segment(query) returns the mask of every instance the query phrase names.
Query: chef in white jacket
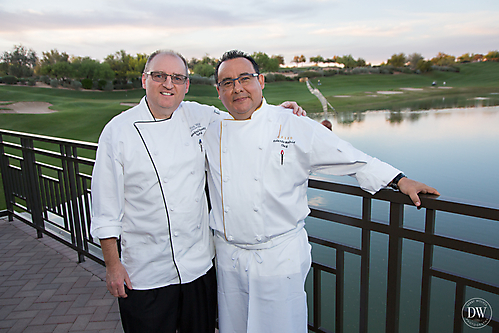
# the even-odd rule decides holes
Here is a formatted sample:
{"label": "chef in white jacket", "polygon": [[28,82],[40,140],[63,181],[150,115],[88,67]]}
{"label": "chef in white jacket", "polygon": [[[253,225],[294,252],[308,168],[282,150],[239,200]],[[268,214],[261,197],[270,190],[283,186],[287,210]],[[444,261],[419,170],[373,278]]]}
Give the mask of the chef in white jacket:
{"label": "chef in white jacket", "polygon": [[[214,255],[213,238],[208,226],[208,212],[205,191],[205,152],[203,146],[203,136],[208,124],[219,116],[219,111],[214,108],[183,100],[189,86],[187,66],[184,58],[173,52],[159,51],[150,55],[141,81],[147,93],[137,106],[113,118],[105,127],[100,137],[92,180],[92,215],[91,234],[100,240],[106,265],[106,280],[109,291],[119,299],[121,319],[125,332],[210,332],[215,332],[216,306],[216,277],[212,263]],[[121,262],[118,255],[117,238],[121,238]]]}
{"label": "chef in white jacket", "polygon": [[[119,298],[120,314],[125,332],[210,333],[215,332],[216,308],[216,277],[212,262],[214,255],[213,237],[208,225],[208,212],[205,191],[205,151],[203,137],[209,123],[219,119],[221,112],[215,108],[192,102],[182,102],[189,87],[187,64],[181,55],[168,51],[155,51],[148,59],[141,81],[147,93],[137,106],[113,118],[105,127],[100,137],[92,180],[92,215],[91,234],[100,240],[106,266],[106,284],[112,295]],[[286,106],[301,114],[303,110],[294,103],[284,102]],[[121,262],[118,253],[117,238],[121,238]]]}
{"label": "chef in white jacket", "polygon": [[218,303],[220,333],[307,332],[307,309],[304,283],[311,264],[310,247],[304,225],[304,220],[309,212],[306,193],[309,174],[319,169],[332,174],[354,176],[364,190],[373,193],[390,184],[399,187],[402,192],[410,195],[416,205],[420,205],[418,193],[438,193],[435,189],[407,178],[397,169],[356,149],[319,123],[308,118],[291,116],[279,107],[268,105],[262,95],[264,79],[253,59],[241,51],[229,51],[220,59],[215,75],[219,97],[231,115],[224,119],[210,124],[205,136],[209,166],[209,181],[212,207],[209,224],[215,231],[215,242],[217,257]]}

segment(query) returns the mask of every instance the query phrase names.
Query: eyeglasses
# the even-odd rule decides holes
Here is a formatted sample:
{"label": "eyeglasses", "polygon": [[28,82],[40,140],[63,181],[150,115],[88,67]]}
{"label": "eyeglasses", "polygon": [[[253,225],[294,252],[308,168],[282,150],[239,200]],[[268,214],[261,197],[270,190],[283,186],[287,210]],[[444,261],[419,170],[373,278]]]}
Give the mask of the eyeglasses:
{"label": "eyeglasses", "polygon": [[254,77],[258,77],[260,75],[257,73],[252,73],[250,74],[244,74],[236,78],[232,79],[228,78],[223,80],[217,84],[219,88],[221,88],[224,90],[229,90],[234,88],[236,79],[242,86],[246,85],[252,81],[250,80]]}
{"label": "eyeglasses", "polygon": [[186,82],[188,78],[186,76],[178,74],[167,74],[162,72],[154,71],[150,71],[148,72],[143,73],[149,75],[150,75],[153,81],[157,82],[162,83],[166,82],[167,78],[170,77],[173,84],[177,85],[181,85],[185,83]]}

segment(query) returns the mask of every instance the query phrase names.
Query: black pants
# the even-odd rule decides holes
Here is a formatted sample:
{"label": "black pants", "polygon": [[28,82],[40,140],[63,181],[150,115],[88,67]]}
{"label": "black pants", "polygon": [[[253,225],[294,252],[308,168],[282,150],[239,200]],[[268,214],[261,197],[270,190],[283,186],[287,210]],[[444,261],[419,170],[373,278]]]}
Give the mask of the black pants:
{"label": "black pants", "polygon": [[178,329],[178,333],[214,333],[217,308],[217,290],[215,269],[213,266],[206,274],[190,283],[172,285],[160,288],[148,290],[130,290],[125,287],[128,298],[118,298],[122,324],[125,333],[175,333]]}

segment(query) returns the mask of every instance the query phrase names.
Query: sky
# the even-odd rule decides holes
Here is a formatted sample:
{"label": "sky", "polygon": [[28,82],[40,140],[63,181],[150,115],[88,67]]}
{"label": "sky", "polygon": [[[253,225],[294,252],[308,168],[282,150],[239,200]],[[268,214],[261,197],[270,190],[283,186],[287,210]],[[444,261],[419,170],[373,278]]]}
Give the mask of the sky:
{"label": "sky", "polygon": [[53,49],[77,56],[87,56],[102,61],[107,55],[123,50],[132,55],[139,53],[149,54],[158,49],[170,49],[181,53],[188,59],[208,56],[218,58],[227,50],[237,49],[250,53],[262,51],[269,55],[284,55],[286,64],[290,64],[294,56],[303,54],[307,57],[320,55],[327,59],[335,56],[352,55],[355,59],[362,58],[373,65],[385,62],[394,54],[403,53],[407,55],[417,52],[429,60],[441,52],[458,57],[466,53],[486,53],[499,49],[499,0],[427,0],[411,1],[389,0],[250,0],[244,1],[230,0],[144,0],[140,1],[122,0],[52,0],[48,1],[0,0],[0,52],[12,51],[13,47],[20,44],[35,51],[40,58],[43,53]]}

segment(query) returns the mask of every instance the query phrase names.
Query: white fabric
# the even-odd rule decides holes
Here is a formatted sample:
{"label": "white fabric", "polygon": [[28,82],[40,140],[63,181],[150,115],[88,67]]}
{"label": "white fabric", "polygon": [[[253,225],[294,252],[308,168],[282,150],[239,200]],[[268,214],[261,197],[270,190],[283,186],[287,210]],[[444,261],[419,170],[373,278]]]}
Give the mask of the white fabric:
{"label": "white fabric", "polygon": [[[209,173],[208,179],[212,209],[210,216],[210,225],[220,237],[216,237],[220,332],[306,332],[306,306],[300,306],[288,300],[288,294],[301,295],[305,299],[304,280],[310,267],[310,246],[300,231],[309,212],[307,197],[308,180],[310,173],[319,170],[323,173],[354,176],[364,190],[374,193],[389,183],[400,171],[356,149],[319,123],[308,118],[295,116],[288,110],[268,105],[265,101],[249,120],[237,121],[228,116],[224,119],[210,124],[205,135]],[[297,274],[292,281],[288,281],[288,264],[294,268]],[[285,237],[285,242],[275,244],[280,237]],[[258,251],[259,256],[251,255],[251,251]],[[290,261],[299,260],[291,265]],[[286,305],[289,301],[292,309]]]}
{"label": "white fabric", "polygon": [[222,234],[217,234],[215,241],[217,252],[217,266],[219,317],[219,327],[220,333],[244,333],[307,332],[307,305],[306,294],[303,287],[311,264],[310,246],[306,232],[303,228],[278,244],[270,248],[251,250],[236,246],[226,241]]}
{"label": "white fabric", "polygon": [[[178,283],[188,283],[203,275],[211,268],[214,255],[213,240],[208,225],[208,216],[205,190],[205,151],[202,140],[209,122],[219,118],[219,110],[192,102],[182,102],[170,119],[157,121],[153,117],[144,98],[139,105],[113,118],[105,127],[100,137],[92,179],[92,215],[91,234],[96,238],[121,237],[122,262],[128,273],[134,289],[152,289]],[[173,259],[177,265],[181,278],[180,282]]]}
{"label": "white fabric", "polygon": [[269,105],[264,100],[262,107],[254,112],[251,119],[243,121],[227,119],[211,123],[205,135],[209,168],[209,180],[212,208],[209,225],[215,230],[225,235],[227,240],[239,244],[256,244],[268,241],[272,238],[296,228],[297,223],[304,220],[309,213],[307,198],[307,187],[310,173],[316,171],[337,175],[350,175],[356,178],[362,188],[370,193],[374,193],[389,183],[400,171],[393,167],[356,149],[319,123],[306,117],[295,116],[289,110]]}

